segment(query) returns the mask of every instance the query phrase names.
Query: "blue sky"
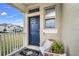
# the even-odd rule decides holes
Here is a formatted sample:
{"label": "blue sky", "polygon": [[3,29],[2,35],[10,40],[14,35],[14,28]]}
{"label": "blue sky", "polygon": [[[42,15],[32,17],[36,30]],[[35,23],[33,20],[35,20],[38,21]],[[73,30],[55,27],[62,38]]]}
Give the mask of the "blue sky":
{"label": "blue sky", "polygon": [[3,23],[8,23],[18,25],[23,26],[23,22],[24,18],[23,14],[18,10],[10,5],[6,3],[0,3],[0,24]]}

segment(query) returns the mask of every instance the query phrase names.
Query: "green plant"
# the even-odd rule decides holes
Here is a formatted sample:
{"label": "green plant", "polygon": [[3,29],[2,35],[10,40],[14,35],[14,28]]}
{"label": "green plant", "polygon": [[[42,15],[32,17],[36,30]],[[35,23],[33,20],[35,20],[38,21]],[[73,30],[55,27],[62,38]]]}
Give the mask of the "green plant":
{"label": "green plant", "polygon": [[60,53],[60,54],[64,53],[64,47],[62,43],[63,42],[61,42],[58,40],[54,40],[54,43],[52,45],[52,52],[55,53]]}

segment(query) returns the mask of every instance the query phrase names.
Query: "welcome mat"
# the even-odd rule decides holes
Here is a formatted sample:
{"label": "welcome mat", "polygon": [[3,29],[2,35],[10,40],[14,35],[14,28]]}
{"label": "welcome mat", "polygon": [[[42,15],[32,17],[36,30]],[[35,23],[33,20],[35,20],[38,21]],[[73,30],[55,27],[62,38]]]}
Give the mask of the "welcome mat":
{"label": "welcome mat", "polygon": [[22,49],[23,50],[16,52],[18,53],[16,53],[11,56],[42,56],[42,53],[39,51],[27,48],[26,48]]}

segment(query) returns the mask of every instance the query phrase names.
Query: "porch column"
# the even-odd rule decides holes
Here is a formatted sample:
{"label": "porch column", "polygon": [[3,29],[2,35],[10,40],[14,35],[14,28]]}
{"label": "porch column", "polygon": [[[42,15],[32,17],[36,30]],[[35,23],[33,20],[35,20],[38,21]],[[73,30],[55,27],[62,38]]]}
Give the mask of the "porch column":
{"label": "porch column", "polygon": [[28,25],[27,18],[26,14],[28,13],[23,13],[24,18],[24,22],[23,25],[24,23],[23,30],[23,34],[24,38],[23,41],[23,46],[26,47],[27,47],[28,43]]}
{"label": "porch column", "polygon": [[44,35],[43,31],[44,27],[44,7],[42,3],[40,6],[40,11],[41,9],[40,14],[40,46],[42,46],[42,44],[44,41]]}

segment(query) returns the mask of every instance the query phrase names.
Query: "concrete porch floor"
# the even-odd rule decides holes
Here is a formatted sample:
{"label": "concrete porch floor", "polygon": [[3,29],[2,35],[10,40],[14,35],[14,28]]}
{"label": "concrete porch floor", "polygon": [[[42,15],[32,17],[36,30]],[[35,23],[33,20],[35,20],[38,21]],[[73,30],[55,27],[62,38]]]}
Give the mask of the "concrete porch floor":
{"label": "concrete porch floor", "polygon": [[37,50],[30,48],[26,48],[26,47],[18,51],[11,55],[12,56],[43,56],[41,52]]}

